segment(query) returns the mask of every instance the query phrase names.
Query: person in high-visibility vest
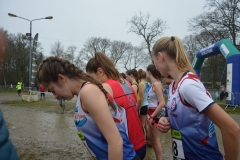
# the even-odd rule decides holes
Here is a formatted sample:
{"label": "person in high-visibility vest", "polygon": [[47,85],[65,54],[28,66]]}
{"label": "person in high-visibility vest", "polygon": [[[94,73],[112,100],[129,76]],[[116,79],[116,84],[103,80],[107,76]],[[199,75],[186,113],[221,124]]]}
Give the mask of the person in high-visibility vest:
{"label": "person in high-visibility vest", "polygon": [[20,96],[21,95],[22,83],[23,82],[18,82],[17,86],[16,87],[18,91],[18,95]]}

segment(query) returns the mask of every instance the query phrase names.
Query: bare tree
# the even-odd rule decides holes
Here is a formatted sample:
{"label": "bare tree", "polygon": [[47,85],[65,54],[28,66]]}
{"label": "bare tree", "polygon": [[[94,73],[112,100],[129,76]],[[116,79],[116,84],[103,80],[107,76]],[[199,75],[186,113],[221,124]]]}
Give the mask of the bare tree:
{"label": "bare tree", "polygon": [[88,39],[83,46],[84,46],[82,50],[80,52],[81,56],[82,54],[83,59],[88,61],[88,60],[94,56],[96,52],[102,52],[106,54],[106,53],[109,48],[111,43],[109,39],[105,38],[95,37],[91,37],[93,38]]}
{"label": "bare tree", "polygon": [[[0,79],[0,84],[4,84],[6,85],[12,83],[10,84],[15,84],[19,81],[22,80],[24,85],[28,84],[29,82],[29,48],[29,40],[23,39],[21,34],[8,34],[6,30],[0,29],[0,77],[4,77]],[[39,64],[43,59],[42,48],[40,43],[38,43],[35,54],[36,54],[36,58],[35,56],[32,57],[37,59],[35,60],[37,61],[33,61],[33,66],[38,66]]]}
{"label": "bare tree", "polygon": [[151,59],[149,59],[148,54],[143,51],[145,50],[141,47],[132,47],[132,49],[130,50],[128,50],[128,52],[124,54],[124,55],[121,60],[120,60],[126,70],[135,69],[145,64],[149,64],[149,60],[151,64]]}
{"label": "bare tree", "polygon": [[147,48],[150,59],[151,57],[151,52],[152,46],[156,39],[157,38],[162,35],[164,31],[168,28],[165,21],[164,21],[160,19],[159,18],[152,22],[153,23],[148,22],[150,21],[150,13],[144,14],[142,12],[138,12],[140,13],[134,15],[131,20],[127,22],[130,26],[129,32],[132,32],[143,38]]}
{"label": "bare tree", "polygon": [[7,31],[6,31],[2,28],[0,28],[0,69],[2,64],[3,64],[4,58],[6,54],[7,40]]}
{"label": "bare tree", "polygon": [[72,45],[70,47],[69,45],[66,51],[65,59],[69,60],[72,64],[74,61],[74,55],[77,49],[77,47]]}
{"label": "bare tree", "polygon": [[188,54],[189,58],[191,62],[193,61],[197,51],[200,49],[201,49],[201,48],[197,42],[194,35],[187,35],[189,36],[185,36],[183,39],[183,41],[182,41],[187,54]]}
{"label": "bare tree", "polygon": [[115,62],[115,66],[117,63],[124,55],[128,51],[132,49],[132,47],[131,43],[127,43],[122,41],[115,41],[111,42],[111,45],[109,51],[110,51],[109,55],[111,59]]}
{"label": "bare tree", "polygon": [[5,86],[6,86],[6,79],[5,70],[5,66],[6,60],[5,62],[6,55],[7,51],[6,53],[7,43],[7,31],[6,31],[2,28],[0,28],[0,72],[2,73]]}
{"label": "bare tree", "polygon": [[83,59],[83,56],[80,52],[76,58],[75,57],[74,63],[76,66],[83,70],[85,70],[86,63],[85,63]]}
{"label": "bare tree", "polygon": [[63,44],[59,41],[55,42],[51,47],[51,54],[54,56],[64,57],[64,48]]}
{"label": "bare tree", "polygon": [[[207,32],[209,34],[209,38],[211,36],[214,41],[217,41],[223,38],[230,38],[235,46],[239,43],[237,42],[237,38],[240,32],[240,8],[239,10],[240,4],[240,0],[207,0],[207,2],[205,6],[208,10],[208,12],[203,13],[189,20],[189,30],[193,31],[198,34],[203,32]],[[216,37],[214,36],[219,35]]]}
{"label": "bare tree", "polygon": [[6,79],[7,82],[12,81],[10,82],[22,80],[24,84],[27,80],[28,82],[29,58],[29,42],[25,40],[22,39],[22,35],[20,34],[17,35],[11,34],[9,35],[8,36],[8,45],[7,43],[5,62],[3,68],[5,73]]}

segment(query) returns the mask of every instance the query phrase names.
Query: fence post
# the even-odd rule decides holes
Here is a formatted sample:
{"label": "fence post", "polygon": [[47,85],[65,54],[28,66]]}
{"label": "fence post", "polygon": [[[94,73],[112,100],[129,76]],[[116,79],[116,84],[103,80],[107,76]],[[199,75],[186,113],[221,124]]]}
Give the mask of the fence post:
{"label": "fence post", "polygon": [[240,92],[236,92],[233,94],[235,94],[234,98],[235,96],[234,103],[235,101],[235,106],[233,110],[235,110],[238,105],[239,107],[240,103]]}
{"label": "fence post", "polygon": [[228,92],[231,94],[228,96],[231,96],[231,100],[230,104],[227,104],[225,108],[226,110],[229,105],[231,106],[234,106],[234,100],[235,98],[233,92]]}

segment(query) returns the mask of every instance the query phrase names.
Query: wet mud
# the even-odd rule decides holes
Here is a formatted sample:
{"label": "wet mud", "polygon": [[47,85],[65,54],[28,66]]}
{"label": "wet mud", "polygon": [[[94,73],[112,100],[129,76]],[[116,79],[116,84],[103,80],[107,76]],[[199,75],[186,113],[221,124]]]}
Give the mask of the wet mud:
{"label": "wet mud", "polygon": [[[21,100],[21,97],[14,93],[0,93],[0,108],[2,111],[10,133],[10,138],[16,149],[19,156],[21,160],[90,160],[92,159],[88,151],[83,144],[79,138],[73,121],[73,117],[76,99],[71,100],[66,102],[66,110],[64,114],[62,114],[62,110],[57,102],[51,94],[46,94],[45,102],[52,101],[56,102],[55,106],[42,107],[40,106],[26,106],[10,105],[2,103],[8,100]],[[171,139],[170,132],[165,134],[160,134],[163,153],[163,159],[166,160],[172,159]],[[153,149],[151,147],[147,147],[147,154],[145,160],[152,160],[155,158]],[[220,151],[224,154],[221,136],[219,129],[215,126],[218,139]],[[240,123],[240,115],[231,115],[236,122]]]}

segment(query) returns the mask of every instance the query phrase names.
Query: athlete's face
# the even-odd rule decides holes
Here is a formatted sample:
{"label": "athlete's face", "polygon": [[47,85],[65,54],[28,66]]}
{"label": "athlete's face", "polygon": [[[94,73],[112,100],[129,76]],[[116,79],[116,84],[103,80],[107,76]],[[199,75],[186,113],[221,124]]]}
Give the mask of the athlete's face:
{"label": "athlete's face", "polygon": [[155,56],[152,52],[152,59],[156,68],[161,74],[164,78],[165,77],[169,75],[167,72],[166,57],[165,58],[166,54],[162,52],[158,52],[157,56],[156,54]]}
{"label": "athlete's face", "polygon": [[55,98],[57,99],[62,98],[62,99],[71,100],[74,96],[73,92],[71,91],[69,83],[70,83],[68,78],[67,80],[65,76],[59,78],[57,83],[50,82],[48,86],[43,86],[47,88],[48,92],[52,92]]}
{"label": "athlete's face", "polygon": [[162,78],[164,82],[168,85],[170,85],[172,81],[172,79],[170,78],[164,77]]}
{"label": "athlete's face", "polygon": [[130,75],[126,74],[126,78],[131,84],[132,80],[132,79]]}

